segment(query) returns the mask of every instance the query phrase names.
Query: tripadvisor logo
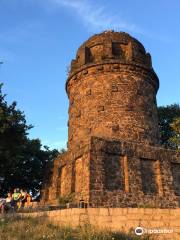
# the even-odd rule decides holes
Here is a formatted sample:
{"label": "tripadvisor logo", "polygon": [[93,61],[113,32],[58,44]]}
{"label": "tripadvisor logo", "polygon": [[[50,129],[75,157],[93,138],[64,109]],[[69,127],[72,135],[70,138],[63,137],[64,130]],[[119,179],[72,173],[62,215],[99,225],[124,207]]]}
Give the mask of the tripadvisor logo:
{"label": "tripadvisor logo", "polygon": [[148,229],[140,227],[136,227],[135,230],[135,234],[141,236],[139,235],[146,234],[168,234],[173,233],[173,229],[160,229],[156,228],[152,229]]}
{"label": "tripadvisor logo", "polygon": [[135,230],[135,234],[140,236],[141,235],[145,232],[144,231],[142,227],[137,227]]}

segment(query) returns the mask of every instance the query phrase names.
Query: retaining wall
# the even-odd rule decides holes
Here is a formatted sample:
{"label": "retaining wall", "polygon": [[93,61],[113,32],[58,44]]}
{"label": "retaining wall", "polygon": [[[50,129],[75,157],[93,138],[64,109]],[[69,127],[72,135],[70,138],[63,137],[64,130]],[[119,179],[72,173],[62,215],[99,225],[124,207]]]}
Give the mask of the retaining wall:
{"label": "retaining wall", "polygon": [[20,215],[25,216],[29,216],[34,217],[43,216],[48,218],[53,224],[70,226],[74,227],[85,224],[90,224],[98,228],[103,229],[107,229],[113,231],[122,231],[127,232],[131,229],[134,229],[139,226],[152,232],[154,230],[159,230],[168,231],[168,233],[164,233],[158,234],[152,233],[153,235],[157,235],[157,239],[161,239],[180,240],[180,209],[162,209],[138,208],[89,208],[85,209],[71,208],[73,209],[68,209],[49,211],[44,212],[24,213]]}

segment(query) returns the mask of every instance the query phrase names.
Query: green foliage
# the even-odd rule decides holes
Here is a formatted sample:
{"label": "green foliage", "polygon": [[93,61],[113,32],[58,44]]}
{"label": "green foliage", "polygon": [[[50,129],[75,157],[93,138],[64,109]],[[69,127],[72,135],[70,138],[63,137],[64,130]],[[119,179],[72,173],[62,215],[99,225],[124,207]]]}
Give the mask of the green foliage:
{"label": "green foliage", "polygon": [[178,118],[175,118],[171,125],[170,125],[174,132],[175,133],[174,136],[170,138],[170,140],[176,147],[180,152],[180,117],[176,117]]}
{"label": "green foliage", "polygon": [[10,105],[8,106],[7,102],[5,100],[5,95],[3,95],[1,90],[2,86],[2,83],[0,86],[0,161],[1,159],[0,166],[0,177],[4,177],[7,169],[14,168],[15,160],[15,156],[21,152],[20,147],[24,142],[26,138],[27,135],[27,131],[33,126],[26,124],[25,116],[24,115],[20,110],[16,110],[16,102],[14,102]]}
{"label": "green foliage", "polygon": [[0,222],[0,239],[7,240],[11,239],[22,240],[26,239],[37,240],[73,240],[77,239],[82,240],[141,240],[151,240],[150,236],[141,236],[139,237],[130,232],[129,234],[122,233],[116,232],[111,232],[107,230],[100,230],[95,228],[90,225],[86,225],[73,229],[71,227],[55,226],[49,223],[46,217],[41,217],[37,218],[10,218]]}
{"label": "green foliage", "polygon": [[47,165],[49,169],[52,165],[54,159],[58,154],[58,150],[50,150],[46,146],[43,150],[41,143],[39,139],[33,139],[31,141],[28,137],[28,132],[32,127],[32,125],[27,125],[24,113],[17,109],[16,101],[9,105],[5,100],[5,96],[2,92],[2,84],[0,84],[0,177],[4,179],[3,183],[1,186],[1,194],[6,193],[10,189],[17,187],[25,188],[31,190],[34,194],[40,190],[42,184],[44,172]]}
{"label": "green foliage", "polygon": [[180,106],[177,104],[173,104],[171,105],[158,107],[159,123],[160,130],[161,136],[161,143],[165,148],[178,149],[180,140],[179,126],[180,124]]}

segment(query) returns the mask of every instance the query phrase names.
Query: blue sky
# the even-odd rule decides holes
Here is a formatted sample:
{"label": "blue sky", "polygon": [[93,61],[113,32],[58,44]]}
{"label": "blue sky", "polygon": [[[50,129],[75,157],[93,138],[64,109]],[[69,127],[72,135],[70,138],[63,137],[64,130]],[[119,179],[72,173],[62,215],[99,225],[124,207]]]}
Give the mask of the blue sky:
{"label": "blue sky", "polygon": [[139,0],[134,1],[130,0],[123,1],[119,0],[112,0],[110,1],[102,0],[5,0],[0,0],[0,14],[1,18],[0,27],[0,61],[3,59],[4,63],[0,68],[0,82],[4,83],[3,91],[8,94],[7,99],[9,103],[16,99],[19,108],[24,111],[27,120],[29,124],[33,124],[34,128],[30,132],[30,138],[40,138],[44,144],[54,148],[66,147],[67,137],[68,100],[64,87],[67,75],[67,69],[71,60],[75,55],[77,48],[88,38],[92,35],[107,29],[111,29],[128,32],[142,42],[147,51],[151,53],[154,68],[160,80],[160,89],[157,96],[158,105],[167,105],[173,103],[179,103],[180,97],[180,14],[180,0],[153,0],[149,1]]}

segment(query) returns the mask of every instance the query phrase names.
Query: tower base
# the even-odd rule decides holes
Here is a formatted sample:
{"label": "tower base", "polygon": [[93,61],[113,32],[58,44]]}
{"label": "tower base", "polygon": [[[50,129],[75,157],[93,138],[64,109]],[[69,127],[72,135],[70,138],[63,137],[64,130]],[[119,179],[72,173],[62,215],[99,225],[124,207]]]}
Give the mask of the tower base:
{"label": "tower base", "polygon": [[71,152],[69,151],[55,160],[51,181],[45,185],[42,191],[42,197],[41,201],[45,203],[57,204],[60,198],[69,196],[73,197],[73,202],[85,201],[89,206],[96,207],[100,206],[109,207],[144,207],[175,208],[180,206],[180,186],[179,182],[180,174],[180,153],[175,151],[162,148],[114,139],[105,139],[97,137],[91,137],[88,144],[75,149]]}

